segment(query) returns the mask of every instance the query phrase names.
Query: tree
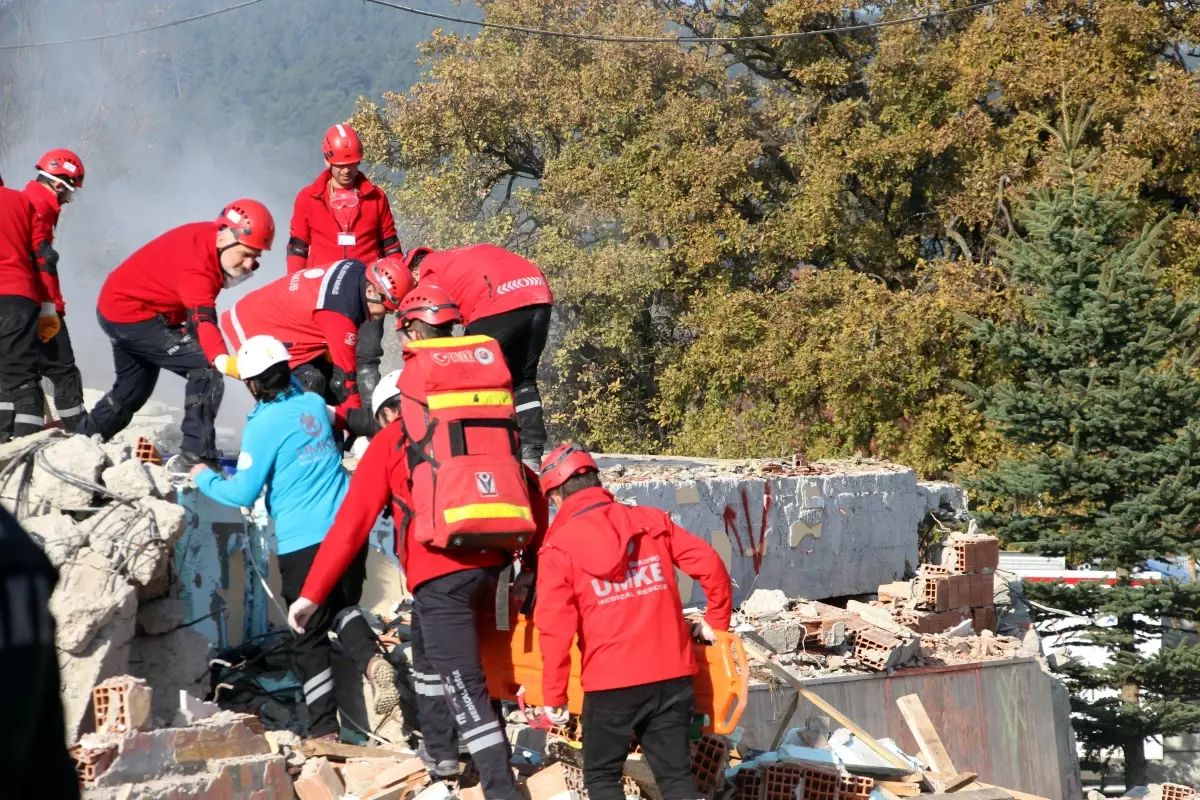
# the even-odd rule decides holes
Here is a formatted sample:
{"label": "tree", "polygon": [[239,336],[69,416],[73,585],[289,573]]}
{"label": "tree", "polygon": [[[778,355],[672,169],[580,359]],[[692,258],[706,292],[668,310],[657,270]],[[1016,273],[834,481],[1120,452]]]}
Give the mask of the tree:
{"label": "tree", "polygon": [[[904,397],[928,397],[927,371],[902,362],[883,362],[880,382],[867,384],[854,430],[814,423],[828,403],[816,392],[793,392],[794,386],[824,381],[819,359],[788,359],[791,368],[709,392],[715,374],[694,393],[669,387],[692,346],[713,340],[722,319],[707,313],[743,291],[755,297],[748,305],[787,315],[780,327],[806,329],[801,275],[810,269],[856,272],[892,292],[915,291],[948,260],[988,267],[994,237],[1009,230],[1009,200],[1046,180],[1048,143],[1035,120],[1053,113],[1065,90],[1096,105],[1088,144],[1100,147],[1106,168],[1115,176],[1144,175],[1134,200],[1139,213],[1179,212],[1166,232],[1165,266],[1175,285],[1195,283],[1200,229],[1191,210],[1200,205],[1200,94],[1175,42],[1195,41],[1200,28],[1193,4],[1147,4],[1130,0],[1050,0],[1001,6],[880,29],[708,46],[599,43],[483,30],[472,36],[437,33],[424,46],[423,79],[410,89],[361,104],[355,121],[368,137],[368,157],[400,178],[388,187],[408,218],[404,241],[439,246],[487,240],[529,255],[549,273],[562,319],[545,396],[557,433],[599,448],[715,454],[719,436],[701,436],[688,421],[703,417],[712,430],[737,431],[733,451],[850,453],[876,442],[878,455],[919,461],[936,473],[988,460],[989,442],[976,454],[970,435],[956,448],[922,428],[896,429],[897,408],[866,397],[888,383]],[[913,14],[909,2],[831,3],[803,0],[481,0],[487,21],[628,36],[659,36],[684,30],[724,36],[817,30]],[[968,345],[959,325],[952,345],[943,331],[927,342],[909,341],[912,354]],[[785,423],[761,424],[763,398],[789,397]],[[737,349],[710,369],[737,369]],[[945,297],[974,295],[967,287]]]}
{"label": "tree", "polygon": [[1187,701],[1200,683],[1200,648],[1166,649],[1148,656],[1138,648],[1158,639],[1166,617],[1196,620],[1200,606],[1200,589],[1169,583],[1140,588],[1131,577],[1149,559],[1196,552],[1195,527],[1200,521],[1200,384],[1196,371],[1198,306],[1194,296],[1174,297],[1158,269],[1167,218],[1139,224],[1129,182],[1109,188],[1097,170],[1096,153],[1084,144],[1087,116],[1071,122],[1064,111],[1061,127],[1047,131],[1056,146],[1052,187],[1035,192],[1015,215],[1021,231],[1002,241],[997,258],[1022,298],[1022,313],[1014,320],[978,323],[978,337],[999,363],[1015,369],[1015,377],[975,390],[982,409],[1019,454],[975,478],[972,487],[989,511],[980,520],[1008,544],[1116,572],[1116,584],[1108,587],[1031,584],[1027,590],[1032,598],[1072,614],[1064,633],[1104,651],[1110,660],[1099,668],[1076,663],[1068,670],[1078,735],[1092,754],[1116,751],[1124,756],[1126,786],[1147,781],[1144,739],[1200,730],[1200,706]]}

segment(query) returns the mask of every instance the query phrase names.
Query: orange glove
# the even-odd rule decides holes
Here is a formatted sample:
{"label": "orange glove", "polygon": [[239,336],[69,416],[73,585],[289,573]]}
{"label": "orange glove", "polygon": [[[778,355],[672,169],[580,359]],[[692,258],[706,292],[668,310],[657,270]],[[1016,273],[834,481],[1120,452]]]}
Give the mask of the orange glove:
{"label": "orange glove", "polygon": [[53,303],[43,303],[41,309],[41,313],[38,320],[38,335],[41,342],[46,343],[57,335],[61,329],[61,322]]}

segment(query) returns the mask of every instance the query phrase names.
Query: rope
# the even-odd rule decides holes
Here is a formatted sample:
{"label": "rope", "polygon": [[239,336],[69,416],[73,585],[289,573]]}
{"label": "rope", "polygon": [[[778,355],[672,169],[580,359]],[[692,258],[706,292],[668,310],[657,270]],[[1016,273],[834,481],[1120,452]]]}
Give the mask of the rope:
{"label": "rope", "polygon": [[612,36],[600,34],[578,33],[488,22],[447,15],[382,0],[363,0],[369,3],[408,13],[455,23],[531,35],[611,43],[636,44],[666,43],[673,44],[719,44],[745,42],[799,39],[830,34],[846,33],[918,22],[981,9],[1006,3],[1011,0],[990,0],[959,8],[954,8],[890,20],[830,28],[769,34],[723,37],[681,36],[645,37],[637,36]]}
{"label": "rope", "polygon": [[238,4],[198,14],[188,17],[135,29],[119,32],[67,39],[6,45],[0,45],[0,51],[27,49],[79,43],[93,42],[145,33],[164,29],[212,17],[234,11],[256,4],[264,0],[247,0]]}

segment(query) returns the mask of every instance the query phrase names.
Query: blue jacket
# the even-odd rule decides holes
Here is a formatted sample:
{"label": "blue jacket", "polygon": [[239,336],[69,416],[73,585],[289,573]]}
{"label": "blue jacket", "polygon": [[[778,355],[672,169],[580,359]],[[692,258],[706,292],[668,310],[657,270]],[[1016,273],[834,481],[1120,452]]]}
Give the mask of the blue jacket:
{"label": "blue jacket", "polygon": [[236,507],[251,507],[266,484],[268,488],[266,500],[267,513],[274,519],[279,554],[291,553],[319,544],[331,526],[348,487],[340,450],[334,440],[322,396],[300,390],[297,383],[295,392],[272,402],[259,402],[247,419],[236,474],[229,480],[210,470],[198,475],[194,481],[201,492],[219,503]]}

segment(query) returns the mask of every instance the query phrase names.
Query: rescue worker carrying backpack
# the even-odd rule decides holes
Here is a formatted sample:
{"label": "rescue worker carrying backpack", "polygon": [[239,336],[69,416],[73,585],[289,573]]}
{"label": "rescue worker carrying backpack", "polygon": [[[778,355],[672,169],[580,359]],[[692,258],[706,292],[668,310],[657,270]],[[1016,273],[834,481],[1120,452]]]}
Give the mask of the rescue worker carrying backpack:
{"label": "rescue worker carrying backpack", "polygon": [[366,327],[398,308],[401,299],[413,288],[413,280],[399,257],[391,256],[376,260],[370,267],[350,258],[321,267],[308,268],[276,280],[246,295],[221,315],[221,329],[234,348],[257,335],[271,335],[284,342],[289,351],[292,374],[306,391],[315,392],[336,409],[337,427],[362,436],[374,433],[370,410],[364,409],[356,378],[356,344]]}
{"label": "rescue worker carrying backpack", "polygon": [[51,286],[51,299],[60,322],[60,331],[40,345],[41,375],[50,380],[53,386],[55,409],[65,429],[72,432],[76,429],[85,410],[81,375],[76,363],[72,345],[65,321],[65,305],[57,271],[59,256],[52,244],[62,206],[72,201],[76,192],[82,188],[85,174],[82,160],[70,150],[54,149],[43,155],[36,165],[37,178],[28,182],[23,192],[28,197],[45,224],[49,237],[38,245],[41,268],[49,275]]}
{"label": "rescue worker carrying backpack", "polygon": [[477,244],[436,252],[426,248],[414,248],[406,257],[407,265],[416,272],[421,285],[432,284],[444,288],[460,309],[467,335],[484,335],[495,339],[499,344],[509,368],[513,387],[515,408],[520,427],[522,459],[535,473],[539,468],[547,437],[537,379],[540,360],[547,342],[553,304],[553,297],[544,274],[535,264],[516,254],[491,244]]}
{"label": "rescue worker carrying backpack", "polygon": [[216,298],[221,290],[241,284],[258,269],[258,257],[274,243],[275,223],[267,208],[255,200],[241,199],[227,205],[214,222],[199,222],[179,226],[143,246],[109,274],[100,292],[97,311],[100,327],[112,342],[115,384],[77,428],[84,436],[98,433],[107,441],[124,429],[153,393],[161,368],[186,378],[182,451],[168,462],[168,470],[177,475],[187,475],[196,464],[217,459],[215,421],[224,392],[222,374],[237,378],[236,358],[229,355],[217,323]]}
{"label": "rescue worker carrying backpack", "polygon": [[[302,390],[289,368],[290,355],[284,344],[274,337],[258,335],[244,342],[236,354],[242,379],[257,402],[245,425],[237,473],[228,480],[201,463],[190,472],[200,492],[221,504],[236,507],[251,507],[265,487],[267,510],[275,525],[282,595],[287,603],[295,600],[347,490],[347,480],[322,399]],[[367,550],[364,544],[332,591],[328,601],[293,648],[302,679],[311,737],[337,737],[339,730],[338,710],[344,713],[361,705],[363,672],[394,694],[392,670],[380,658],[376,663],[386,667],[381,676],[368,666],[381,652],[377,639],[358,607],[365,579]],[[328,633],[336,630],[339,650],[333,651]]]}
{"label": "rescue worker carrying backpack", "polygon": [[[287,250],[287,270],[289,274],[346,259],[355,259],[369,264],[380,258],[403,255],[387,195],[372,184],[360,170],[364,147],[352,126],[337,123],[327,131],[321,146],[326,167],[311,184],[300,191],[295,201]],[[379,320],[366,325],[359,335],[357,364],[359,368],[358,383],[364,396],[370,396],[379,380],[379,367],[382,357],[383,322]]]}
{"label": "rescue worker carrying backpack", "polygon": [[295,629],[302,630],[367,537],[379,513],[390,500],[397,527],[397,552],[413,598],[412,655],[424,744],[422,756],[433,775],[452,778],[458,771],[458,741],[465,746],[480,773],[484,796],[490,800],[514,800],[518,795],[510,770],[510,751],[503,723],[489,698],[481,661],[476,624],[484,605],[492,599],[495,583],[514,552],[523,549],[522,564],[529,567],[545,529],[547,510],[534,484],[536,476],[521,464],[510,378],[497,342],[484,336],[450,338],[453,325],[461,319],[456,306],[442,289],[418,286],[403,299],[398,315],[405,363],[399,377],[399,417],[372,439],[351,481],[350,489],[288,620]]}
{"label": "rescue worker carrying backpack", "polygon": [[[545,458],[540,475],[541,488],[558,511],[539,555],[534,616],[543,657],[543,697],[551,722],[565,725],[571,644],[578,636],[584,697],[582,715],[584,784],[591,800],[624,800],[622,774],[632,735],[636,735],[664,800],[684,800],[701,796],[691,776],[688,734],[696,708],[692,676],[698,672],[691,639],[714,642],[713,630],[728,630],[732,607],[731,577],[717,552],[707,543],[675,524],[665,510],[621,504],[601,484],[595,460],[579,446],[565,443]],[[705,621],[691,626],[685,620],[675,576],[676,567],[700,583],[708,603]]]}

